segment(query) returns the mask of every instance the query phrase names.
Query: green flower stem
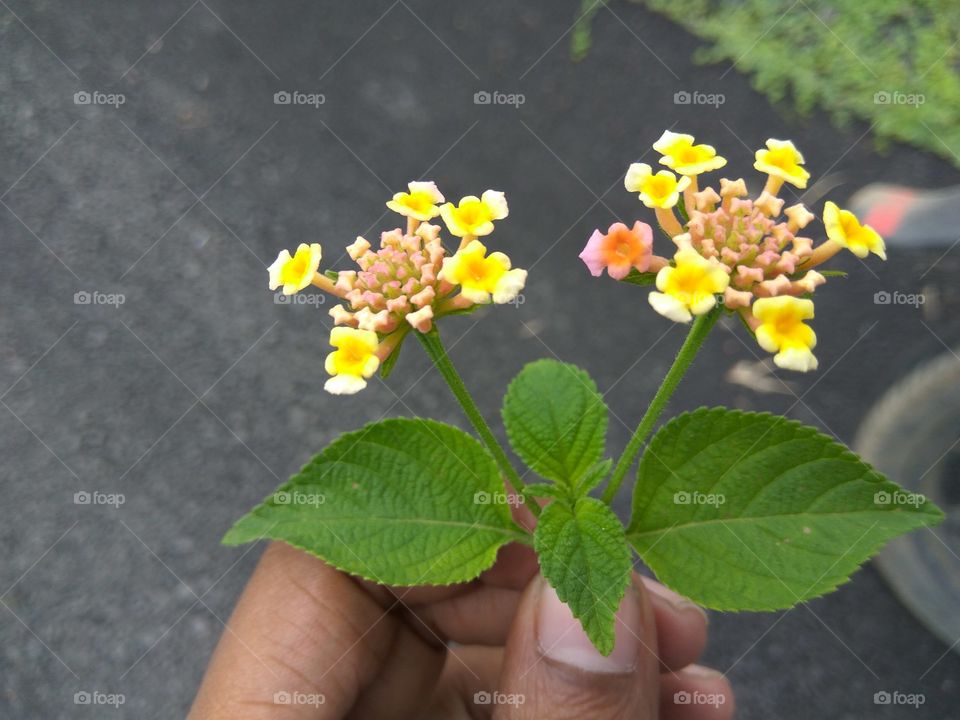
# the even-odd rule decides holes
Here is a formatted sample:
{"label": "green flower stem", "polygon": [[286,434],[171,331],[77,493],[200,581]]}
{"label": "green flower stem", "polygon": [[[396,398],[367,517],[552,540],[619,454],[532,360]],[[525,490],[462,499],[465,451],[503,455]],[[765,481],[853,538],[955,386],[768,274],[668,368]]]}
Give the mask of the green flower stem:
{"label": "green flower stem", "polygon": [[481,439],[493,456],[501,471],[513,487],[516,492],[524,497],[524,501],[534,515],[539,515],[539,506],[527,492],[525,485],[509,460],[501,445],[495,437],[445,350],[435,326],[429,333],[415,332],[426,352],[445,380]]}
{"label": "green flower stem", "polygon": [[626,474],[632,466],[644,443],[663,410],[722,311],[720,306],[701,316],[694,321],[686,338],[669,370],[617,463],[602,497],[603,501],[610,504],[615,496]]}

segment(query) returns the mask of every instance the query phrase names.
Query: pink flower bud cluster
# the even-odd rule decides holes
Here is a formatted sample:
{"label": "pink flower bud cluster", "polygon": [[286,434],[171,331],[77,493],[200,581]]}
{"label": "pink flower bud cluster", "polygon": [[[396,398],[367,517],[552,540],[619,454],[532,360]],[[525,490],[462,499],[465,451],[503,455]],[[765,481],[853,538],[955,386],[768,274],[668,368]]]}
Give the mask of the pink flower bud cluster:
{"label": "pink flower bud cluster", "polygon": [[330,313],[336,325],[344,325],[385,334],[391,333],[406,323],[421,332],[428,332],[432,327],[434,302],[449,294],[453,288],[450,284],[436,279],[445,254],[439,235],[440,226],[422,223],[413,232],[405,234],[398,228],[381,234],[380,249],[373,251],[368,241],[360,237],[346,249],[360,269],[356,271],[340,271],[335,287],[342,292],[347,304],[334,307]]}
{"label": "pink flower bud cluster", "polygon": [[801,204],[786,209],[787,221],[779,220],[784,201],[764,191],[756,200],[747,197],[746,187],[742,180],[730,181],[723,179],[721,183],[721,194],[710,188],[692,194],[695,207],[690,210],[687,232],[674,238],[678,245],[691,245],[701,256],[718,261],[730,274],[730,283],[724,295],[724,304],[731,309],[750,306],[754,298],[806,294],[825,281],[823,276],[811,269],[798,280],[791,277],[802,271],[800,265],[812,255],[812,239],[796,235],[813,217]]}

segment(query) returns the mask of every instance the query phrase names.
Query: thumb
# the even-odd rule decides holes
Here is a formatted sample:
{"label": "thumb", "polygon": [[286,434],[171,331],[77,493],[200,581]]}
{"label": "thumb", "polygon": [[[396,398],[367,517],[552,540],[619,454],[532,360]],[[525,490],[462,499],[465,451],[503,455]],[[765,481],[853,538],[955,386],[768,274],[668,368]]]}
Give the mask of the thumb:
{"label": "thumb", "polygon": [[544,579],[538,575],[531,582],[522,598],[507,641],[500,684],[503,701],[497,703],[493,718],[504,720],[521,720],[529,718],[550,718],[556,720],[590,717],[594,720],[653,719],[658,717],[659,695],[659,671],[655,622],[652,607],[641,583],[634,581],[629,585],[617,613],[614,650],[607,656],[600,655],[586,635],[579,622]]}

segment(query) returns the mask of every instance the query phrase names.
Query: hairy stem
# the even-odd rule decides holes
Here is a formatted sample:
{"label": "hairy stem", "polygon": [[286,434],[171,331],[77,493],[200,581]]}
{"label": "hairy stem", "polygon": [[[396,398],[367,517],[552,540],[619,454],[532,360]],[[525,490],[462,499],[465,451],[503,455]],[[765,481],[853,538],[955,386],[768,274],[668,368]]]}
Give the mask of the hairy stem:
{"label": "hairy stem", "polygon": [[603,501],[608,504],[612,502],[626,474],[630,469],[663,410],[722,311],[720,306],[695,319],[688,334],[675,359],[617,463],[602,497]]}
{"label": "hairy stem", "polygon": [[526,487],[484,418],[458,372],[451,361],[441,341],[436,326],[429,333],[414,333],[421,342],[426,352],[445,380],[483,442],[494,458],[501,471],[517,493],[523,496],[531,511],[537,516],[539,507],[526,492]]}

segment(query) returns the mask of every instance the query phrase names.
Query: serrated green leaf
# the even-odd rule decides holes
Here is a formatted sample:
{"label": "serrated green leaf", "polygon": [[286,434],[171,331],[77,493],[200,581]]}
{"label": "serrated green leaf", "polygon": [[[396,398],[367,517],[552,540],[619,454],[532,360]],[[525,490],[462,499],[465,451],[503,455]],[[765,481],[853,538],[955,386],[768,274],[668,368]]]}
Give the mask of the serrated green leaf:
{"label": "serrated green leaf", "polygon": [[929,501],[902,491],[838,442],[798,422],[767,414],[703,408],[674,418],[657,433],[641,460],[627,537],[662,582],[704,606],[724,610],[772,610],[786,608],[837,588],[888,539],[913,529],[939,522],[943,514]]}
{"label": "serrated green leaf", "polygon": [[342,570],[381,583],[396,585],[448,584],[472,579],[493,564],[500,545],[526,537],[512,521],[508,504],[497,501],[505,492],[496,463],[479,442],[459,429],[436,421],[400,418],[383,421],[341,436],[266,500],[236,523],[223,539],[224,544],[234,545],[266,538],[281,540],[312,553]]}
{"label": "serrated green leaf", "polygon": [[510,384],[503,404],[502,415],[506,431],[512,447],[528,466],[543,477],[564,483],[571,488],[576,487],[576,481],[603,456],[607,423],[607,408],[593,381],[587,373],[573,365],[547,359],[528,364]]}
{"label": "serrated green leaf", "polygon": [[562,502],[553,502],[544,509],[538,521],[534,536],[534,545],[540,561],[541,572],[578,619],[593,643],[602,654],[608,655],[614,647],[615,615],[629,582],[632,567],[631,556],[620,521],[608,506],[596,498],[582,497],[572,506]]}
{"label": "serrated green leaf", "polygon": [[621,279],[622,282],[643,286],[655,285],[657,273],[653,272],[641,272],[633,268],[628,275]]}

